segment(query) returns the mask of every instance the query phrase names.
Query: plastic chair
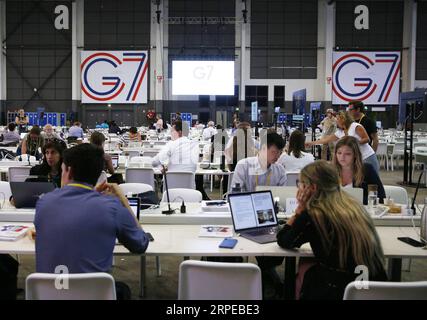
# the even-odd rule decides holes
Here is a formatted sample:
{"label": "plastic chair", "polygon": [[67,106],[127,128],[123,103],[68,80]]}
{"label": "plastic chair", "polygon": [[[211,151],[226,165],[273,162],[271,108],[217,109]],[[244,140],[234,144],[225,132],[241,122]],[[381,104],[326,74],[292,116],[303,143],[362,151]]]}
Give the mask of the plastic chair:
{"label": "plastic chair", "polygon": [[346,187],[342,188],[342,189],[355,199],[361,204],[363,204],[363,190],[362,188]]}
{"label": "plastic chair", "polygon": [[137,156],[130,159],[130,163],[132,163],[147,164],[152,165],[152,161],[153,161],[152,157],[142,156]]}
{"label": "plastic chair", "polygon": [[[195,175],[193,172],[185,171],[168,171],[166,174],[167,176],[168,189],[180,188],[195,189]],[[166,188],[164,184],[163,189]]]}
{"label": "plastic chair", "polygon": [[286,178],[287,178],[286,182],[286,186],[296,186],[296,181],[297,181],[299,176],[299,172],[286,172]]}
{"label": "plastic chair", "polygon": [[384,188],[387,199],[389,197],[393,199],[395,203],[402,204],[407,204],[408,202],[408,194],[406,189],[402,187],[398,186],[384,185]]}
{"label": "plastic chair", "polygon": [[261,272],[259,267],[250,263],[228,263],[188,260],[181,263],[180,267],[179,276],[178,299],[183,300],[262,300],[262,289]]}
{"label": "plastic chair", "polygon": [[154,173],[153,169],[151,168],[126,168],[125,173],[125,179],[126,183],[142,183],[150,185],[154,188],[152,189],[155,190]]}
{"label": "plastic chair", "polygon": [[382,282],[368,281],[369,289],[357,289],[356,284],[358,282],[352,282],[347,285],[344,294],[344,300],[427,300],[427,281],[407,282]]}
{"label": "plastic chair", "polygon": [[[0,181],[0,194],[3,194],[4,196],[5,201],[8,201],[12,194],[11,195],[11,190],[9,182],[5,181]],[[3,201],[3,197],[1,195],[0,197],[0,201]]]}
{"label": "plastic chair", "polygon": [[[176,200],[187,202],[201,202],[203,197],[201,192],[197,190],[191,189],[179,188],[175,188],[173,189],[169,189],[169,194],[170,202],[174,202]],[[167,202],[167,197],[166,190],[165,192],[164,190],[163,195],[161,202]]]}
{"label": "plastic chair", "polygon": [[377,157],[379,161],[380,166],[381,166],[381,162],[384,158],[384,168],[388,171],[389,168],[387,150],[387,142],[379,142],[378,147],[376,153]]}
{"label": "plastic chair", "polygon": [[8,168],[8,172],[9,182],[23,182],[27,179],[30,174],[31,167],[25,167],[21,166],[23,167],[10,167]]}
{"label": "plastic chair", "polygon": [[114,279],[109,273],[90,273],[68,274],[32,273],[26,279],[26,300],[116,300],[116,292]]}
{"label": "plastic chair", "polygon": [[143,183],[124,183],[119,185],[122,191],[125,195],[129,193],[136,194],[142,193],[150,191],[153,191],[153,187],[150,185]]}
{"label": "plastic chair", "polygon": [[142,152],[144,157],[148,157],[152,158],[156,156],[159,153],[160,149],[159,151],[144,151]]}

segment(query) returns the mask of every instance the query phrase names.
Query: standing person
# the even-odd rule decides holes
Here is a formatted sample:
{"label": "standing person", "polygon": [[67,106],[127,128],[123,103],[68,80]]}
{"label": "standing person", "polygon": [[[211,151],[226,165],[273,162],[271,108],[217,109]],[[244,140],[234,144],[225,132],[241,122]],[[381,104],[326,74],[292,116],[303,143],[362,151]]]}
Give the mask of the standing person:
{"label": "standing person", "polygon": [[350,101],[349,103],[348,110],[351,115],[356,122],[362,125],[365,129],[370,139],[369,143],[374,151],[376,152],[378,147],[379,140],[378,138],[377,129],[375,121],[367,117],[365,113],[364,114],[365,108],[363,101]]}
{"label": "standing person", "polygon": [[160,114],[157,114],[156,117],[157,120],[155,124],[155,129],[156,127],[157,132],[159,132],[163,130],[163,124],[164,126],[163,120]]}
{"label": "standing person", "polygon": [[[148,238],[133,214],[127,200],[117,185],[105,183],[93,189],[104,165],[103,151],[93,145],[85,143],[68,149],[63,153],[62,176],[62,187],[44,195],[36,204],[34,224],[36,233],[35,241],[36,253],[36,272],[49,273],[54,273],[57,267],[61,265],[67,268],[68,273],[80,273],[109,272],[112,266],[113,252],[117,239],[132,253],[141,254],[145,252],[148,245]],[[124,285],[116,282],[117,293],[118,299],[123,298],[122,290]]]}
{"label": "standing person", "polygon": [[25,113],[24,109],[20,109],[18,112],[18,114],[15,119],[15,122],[18,126],[18,130],[19,134],[27,132],[27,127],[29,122],[28,118],[25,114]]}
{"label": "standing person", "polygon": [[349,113],[344,111],[339,111],[337,118],[337,124],[339,128],[334,134],[324,137],[316,141],[308,142],[307,141],[306,146],[310,146],[318,144],[324,144],[337,141],[341,138],[345,136],[350,136],[354,137],[358,140],[361,153],[362,157],[364,163],[370,163],[379,175],[380,168],[378,160],[376,156],[375,152],[368,143],[369,141],[369,137],[366,131],[362,125],[355,122]]}
{"label": "standing person", "polygon": [[362,157],[358,142],[354,137],[347,136],[342,138],[337,142],[333,159],[333,163],[336,167],[340,178],[340,182],[343,187],[349,186],[363,189],[363,202],[366,206],[368,203],[368,185],[377,185],[378,197],[382,203],[386,195],[383,185],[379,176],[370,163],[362,163]]}
{"label": "standing person", "polygon": [[[337,123],[336,119],[334,115],[334,110],[330,108],[326,110],[326,117],[322,120],[320,124],[322,129],[322,137],[326,137],[326,136],[334,134],[337,128]],[[332,159],[332,156],[334,148],[334,143],[330,143],[322,145],[321,157],[324,161],[328,159],[328,150],[331,157]]]}
{"label": "standing person", "polygon": [[357,266],[363,266],[367,269],[370,281],[386,281],[387,279],[384,268],[384,257],[379,237],[372,220],[365,208],[340,188],[338,173],[332,165],[323,160],[319,160],[306,166],[301,170],[297,194],[298,205],[295,211],[295,215],[291,217],[277,235],[277,244],[286,249],[298,248],[305,243],[309,242],[313,251],[314,259],[310,264],[300,262],[300,266],[297,281],[297,295],[302,299],[329,299],[342,300],[346,285],[358,277]]}

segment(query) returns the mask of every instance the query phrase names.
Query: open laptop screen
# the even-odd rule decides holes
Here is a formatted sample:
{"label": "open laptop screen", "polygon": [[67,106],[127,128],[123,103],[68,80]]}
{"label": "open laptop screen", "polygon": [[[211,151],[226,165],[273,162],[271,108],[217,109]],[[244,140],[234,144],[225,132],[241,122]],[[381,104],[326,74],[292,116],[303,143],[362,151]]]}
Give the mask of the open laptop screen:
{"label": "open laptop screen", "polygon": [[139,221],[140,213],[140,198],[136,197],[131,197],[127,199],[129,200],[128,201],[130,206],[134,214],[138,221]]}
{"label": "open laptop screen", "polygon": [[271,191],[262,191],[258,192],[229,194],[229,204],[232,216],[233,223],[235,231],[239,231],[261,227],[269,227],[277,225],[277,218],[274,209],[274,205]]}
{"label": "open laptop screen", "polygon": [[114,169],[117,169],[119,165],[119,156],[116,154],[112,154],[111,156],[112,160],[112,164]]}

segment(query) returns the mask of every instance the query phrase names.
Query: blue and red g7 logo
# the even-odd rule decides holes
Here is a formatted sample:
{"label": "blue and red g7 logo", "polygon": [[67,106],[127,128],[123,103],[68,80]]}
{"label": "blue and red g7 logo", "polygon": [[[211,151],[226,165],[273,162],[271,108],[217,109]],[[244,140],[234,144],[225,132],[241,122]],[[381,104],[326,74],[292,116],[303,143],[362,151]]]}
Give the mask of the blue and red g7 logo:
{"label": "blue and red g7 logo", "polygon": [[333,57],[333,64],[332,89],[333,93],[332,104],[346,104],[352,100],[360,100],[367,104],[375,105],[388,104],[399,104],[399,90],[400,80],[399,76],[400,70],[400,52],[334,52]]}
{"label": "blue and red g7 logo", "polygon": [[108,51],[103,52],[97,51],[82,51],[81,75],[82,103],[147,103],[147,72],[148,66],[147,51]]}

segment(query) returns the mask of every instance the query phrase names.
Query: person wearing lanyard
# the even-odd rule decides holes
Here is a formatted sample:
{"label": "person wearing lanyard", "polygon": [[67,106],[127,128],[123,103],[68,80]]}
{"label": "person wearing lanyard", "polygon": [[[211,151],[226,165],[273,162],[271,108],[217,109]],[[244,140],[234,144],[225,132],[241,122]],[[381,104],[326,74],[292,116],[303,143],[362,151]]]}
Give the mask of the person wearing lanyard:
{"label": "person wearing lanyard", "polygon": [[376,124],[375,121],[367,117],[364,112],[365,108],[364,103],[360,101],[349,101],[348,111],[356,122],[362,125],[365,129],[370,139],[369,143],[374,151],[376,152],[379,143]]}
{"label": "person wearing lanyard", "polygon": [[[69,273],[109,272],[112,266],[113,252],[117,239],[132,253],[141,254],[146,251],[148,244],[148,237],[141,227],[131,209],[127,200],[117,185],[105,183],[94,187],[104,166],[103,151],[92,144],[81,144],[64,151],[63,155],[61,188],[44,195],[37,203],[34,222],[36,235],[35,239],[36,255],[36,272],[49,273],[54,273],[59,265]],[[124,298],[123,293],[129,292],[126,285],[116,282],[117,294],[118,299]]]}
{"label": "person wearing lanyard", "polygon": [[268,132],[265,136],[261,138],[261,147],[258,156],[246,158],[238,161],[233,175],[232,186],[233,186],[239,183],[243,191],[251,192],[255,191],[257,186],[282,186],[286,185],[286,173],[284,167],[281,165],[276,163],[279,158],[284,147],[284,142],[281,136],[274,132]]}

